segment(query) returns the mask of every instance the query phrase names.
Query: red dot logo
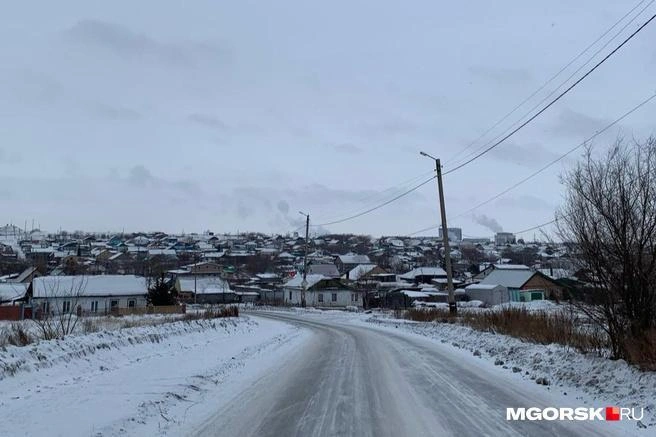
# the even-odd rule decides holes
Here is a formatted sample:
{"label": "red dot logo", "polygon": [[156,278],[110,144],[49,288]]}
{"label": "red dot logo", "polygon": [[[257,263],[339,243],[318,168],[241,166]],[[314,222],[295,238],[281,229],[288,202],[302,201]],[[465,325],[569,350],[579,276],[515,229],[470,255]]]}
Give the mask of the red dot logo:
{"label": "red dot logo", "polygon": [[619,407],[606,407],[605,410],[605,415],[606,421],[616,421],[620,420],[620,411]]}

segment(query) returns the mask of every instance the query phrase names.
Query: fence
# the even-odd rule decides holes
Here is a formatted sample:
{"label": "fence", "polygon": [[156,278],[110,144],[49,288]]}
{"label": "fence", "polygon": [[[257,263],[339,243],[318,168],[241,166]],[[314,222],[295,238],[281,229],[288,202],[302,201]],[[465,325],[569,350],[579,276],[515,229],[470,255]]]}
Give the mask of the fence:
{"label": "fence", "polygon": [[170,305],[168,306],[150,306],[144,307],[122,308],[115,308],[111,310],[111,314],[120,316],[129,315],[159,314],[184,314],[186,311],[186,305]]}
{"label": "fence", "polygon": [[23,315],[21,306],[0,306],[0,320],[10,320],[14,321],[21,320]]}

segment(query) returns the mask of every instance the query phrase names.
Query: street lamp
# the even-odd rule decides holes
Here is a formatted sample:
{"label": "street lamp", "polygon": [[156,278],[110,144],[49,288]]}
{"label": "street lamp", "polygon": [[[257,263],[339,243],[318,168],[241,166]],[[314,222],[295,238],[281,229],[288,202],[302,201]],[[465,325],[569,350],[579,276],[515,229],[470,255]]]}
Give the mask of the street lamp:
{"label": "street lamp", "polygon": [[436,168],[436,175],[438,183],[438,193],[441,217],[441,221],[443,242],[445,262],[445,267],[447,275],[447,279],[448,301],[450,314],[455,315],[457,314],[457,306],[455,300],[455,295],[453,285],[453,279],[452,275],[450,251],[444,198],[442,179],[441,166],[440,160],[423,151],[420,151],[420,155],[428,158],[434,160]]}

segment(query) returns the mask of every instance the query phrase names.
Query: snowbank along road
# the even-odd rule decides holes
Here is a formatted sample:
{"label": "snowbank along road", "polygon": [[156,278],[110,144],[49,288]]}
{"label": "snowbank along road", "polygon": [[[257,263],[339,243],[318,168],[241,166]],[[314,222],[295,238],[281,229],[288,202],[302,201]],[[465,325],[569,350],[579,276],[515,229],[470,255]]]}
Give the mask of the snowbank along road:
{"label": "snowbank along road", "polygon": [[234,398],[222,406],[200,426],[190,431],[190,435],[213,436],[544,436],[633,435],[633,429],[620,422],[606,422],[506,421],[506,407],[575,407],[572,400],[502,371],[492,365],[447,345],[401,333],[391,333],[332,320],[277,313],[259,313],[263,317],[285,321],[310,330],[313,334],[283,360],[253,382]]}

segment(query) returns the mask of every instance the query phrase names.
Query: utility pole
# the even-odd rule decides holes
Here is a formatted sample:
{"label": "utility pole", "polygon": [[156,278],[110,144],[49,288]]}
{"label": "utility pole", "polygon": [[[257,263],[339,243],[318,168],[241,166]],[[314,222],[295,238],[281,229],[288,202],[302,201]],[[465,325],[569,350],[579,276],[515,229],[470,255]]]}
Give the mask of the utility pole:
{"label": "utility pole", "polygon": [[309,228],[309,215],[302,212],[299,213],[306,216],[306,228],[305,235],[304,254],[303,275],[301,295],[301,305],[304,309],[306,306],[306,292],[308,283],[307,282],[307,260],[308,250]]}
{"label": "utility pole", "polygon": [[457,315],[457,307],[454,290],[451,263],[449,240],[443,188],[441,166],[440,160],[422,151],[420,155],[433,159],[435,162],[437,179],[438,183],[438,192],[441,216],[442,230],[443,243],[445,263],[445,268],[447,275],[447,283],[448,297],[449,311],[451,315]]}

